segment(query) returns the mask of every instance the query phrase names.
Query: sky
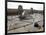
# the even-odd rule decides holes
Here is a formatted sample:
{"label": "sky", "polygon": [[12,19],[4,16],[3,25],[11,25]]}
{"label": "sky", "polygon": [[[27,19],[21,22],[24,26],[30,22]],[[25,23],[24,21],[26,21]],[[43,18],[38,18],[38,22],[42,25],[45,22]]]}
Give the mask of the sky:
{"label": "sky", "polygon": [[43,10],[43,4],[39,4],[29,3],[22,3],[12,2],[8,2],[7,4],[7,8],[10,9],[17,9],[19,5],[22,5],[23,9],[28,9],[32,8],[38,10]]}

